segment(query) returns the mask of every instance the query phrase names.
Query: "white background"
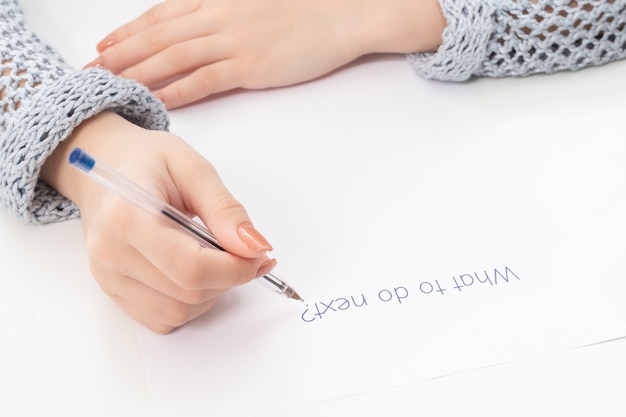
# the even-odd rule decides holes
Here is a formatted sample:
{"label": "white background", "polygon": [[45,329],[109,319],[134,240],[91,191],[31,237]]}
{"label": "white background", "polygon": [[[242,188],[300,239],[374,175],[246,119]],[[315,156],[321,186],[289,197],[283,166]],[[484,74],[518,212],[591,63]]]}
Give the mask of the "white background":
{"label": "white background", "polygon": [[[0,370],[3,386],[0,402],[1,414],[19,416],[59,415],[68,416],[152,416],[153,411],[135,325],[99,289],[88,273],[79,221],[42,227],[22,225],[5,212],[0,214],[1,248],[3,270],[1,284],[0,322],[4,329]],[[547,415],[551,414],[584,415],[624,415],[626,407],[621,400],[626,384],[625,340],[615,341],[409,385],[372,394],[353,397],[280,413],[274,416],[353,415],[414,415],[421,410],[430,415],[449,415],[454,412],[470,415]],[[602,140],[622,138],[626,86],[623,79],[624,62],[574,73],[503,80],[480,79],[468,83],[468,87],[486,114],[495,134],[516,141],[585,136]],[[119,22],[124,22],[146,8],[151,2],[94,1],[88,2],[66,1],[49,2],[29,0],[23,2],[31,26],[60,49],[73,65],[80,66],[95,57],[95,43]],[[610,291],[620,307],[624,289],[621,270],[616,270]],[[619,195],[620,177],[612,186]]]}

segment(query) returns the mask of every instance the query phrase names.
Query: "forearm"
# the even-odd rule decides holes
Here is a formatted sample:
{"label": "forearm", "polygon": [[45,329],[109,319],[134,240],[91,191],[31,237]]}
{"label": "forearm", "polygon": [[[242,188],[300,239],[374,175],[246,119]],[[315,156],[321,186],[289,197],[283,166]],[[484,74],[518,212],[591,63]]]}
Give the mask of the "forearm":
{"label": "forearm", "polygon": [[400,53],[433,52],[441,45],[443,31],[446,26],[446,21],[438,0],[389,0],[385,1],[375,0],[347,0],[357,4],[351,6],[349,15],[355,15],[353,24],[347,24],[346,28],[360,49],[357,55],[363,55],[371,53]]}
{"label": "forearm", "polygon": [[153,129],[166,129],[167,117],[160,103],[142,86],[134,82],[117,78],[105,70],[78,71],[66,65],[61,57],[48,45],[33,34],[24,23],[21,11],[15,2],[7,1],[0,4],[0,27],[2,31],[0,42],[1,67],[0,84],[2,93],[0,97],[1,114],[0,133],[0,203],[23,220],[37,223],[54,221],[77,216],[78,212],[75,206],[44,182],[39,181],[39,174],[42,166],[58,145],[72,134],[73,130],[83,122],[105,110],[109,109],[142,126]]}
{"label": "forearm", "polygon": [[550,73],[565,70],[575,70],[594,65],[599,65],[626,57],[626,0],[583,0],[568,2],[556,0],[520,1],[508,0],[496,16],[496,23],[490,40],[486,49],[486,59],[477,71],[477,75],[500,76],[511,76],[528,75],[536,73]]}
{"label": "forearm", "polygon": [[565,2],[557,0],[440,0],[442,10],[447,22],[442,45],[436,53],[417,53],[409,55],[409,61],[418,73],[426,77],[443,80],[462,81],[474,76],[523,76],[538,73],[548,73],[565,70],[575,70],[626,58],[626,32],[623,28],[626,24],[626,0],[583,0],[576,2]]}
{"label": "forearm", "polygon": [[119,153],[123,148],[123,143],[130,137],[138,133],[140,128],[116,114],[109,111],[104,111],[85,121],[75,128],[68,138],[59,143],[52,153],[48,156],[41,169],[40,178],[62,195],[80,207],[81,203],[81,189],[88,188],[93,188],[92,180],[77,170],[68,163],[69,156],[74,148],[79,147],[94,155],[102,156],[108,159],[102,148],[113,149],[107,153]]}

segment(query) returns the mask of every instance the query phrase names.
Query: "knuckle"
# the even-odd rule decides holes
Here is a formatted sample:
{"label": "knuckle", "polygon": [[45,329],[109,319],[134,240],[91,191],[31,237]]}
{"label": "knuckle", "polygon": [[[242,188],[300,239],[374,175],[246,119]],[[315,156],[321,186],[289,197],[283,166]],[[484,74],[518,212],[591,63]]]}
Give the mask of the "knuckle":
{"label": "knuckle", "polygon": [[184,92],[180,85],[178,82],[174,82],[163,89],[162,93],[164,101],[169,105],[177,105],[185,101]]}
{"label": "knuckle", "polygon": [[142,65],[135,65],[123,71],[121,74],[124,78],[130,79],[139,82],[145,82],[146,78],[144,69],[143,69]]}
{"label": "knuckle", "polygon": [[156,5],[147,10],[145,14],[145,18],[147,22],[151,25],[157,24],[158,23],[162,21],[162,11],[160,5]]}
{"label": "knuckle", "polygon": [[228,191],[224,190],[220,194],[216,196],[214,206],[211,214],[214,215],[224,216],[232,212],[239,212],[244,210],[240,202],[231,195]]}
{"label": "knuckle", "polygon": [[102,273],[101,265],[90,256],[89,265],[89,269],[92,276],[93,276],[100,288],[108,294],[107,287],[107,282],[108,282],[106,274]]}
{"label": "knuckle", "polygon": [[182,264],[182,269],[177,278],[179,286],[184,290],[191,292],[203,289],[205,281],[205,276],[206,272],[203,264],[195,259],[186,259]]}
{"label": "knuckle", "polygon": [[250,280],[254,278],[253,274],[248,271],[247,269],[242,267],[243,268],[238,268],[233,276],[232,283],[233,287],[235,287],[243,285],[249,282]]}
{"label": "knuckle", "polygon": [[110,47],[103,51],[100,56],[102,60],[102,66],[110,70],[114,73],[119,73],[127,66],[129,59],[134,54],[130,54],[126,47],[122,44],[118,44]]}
{"label": "knuckle", "polygon": [[201,89],[206,92],[210,92],[218,90],[219,81],[217,76],[215,72],[208,69],[200,72],[197,80]]}
{"label": "knuckle", "polygon": [[174,287],[169,294],[175,300],[190,306],[196,306],[201,304],[209,299],[211,290],[207,289],[193,289],[185,288],[177,282],[173,282]]}
{"label": "knuckle", "polygon": [[179,296],[179,300],[189,305],[199,305],[205,303],[209,299],[209,295],[208,291],[204,290],[189,291],[187,290],[181,290]]}
{"label": "knuckle", "polygon": [[[181,66],[184,63],[188,62],[193,59],[193,55],[186,46],[185,44],[175,44],[168,48],[164,52],[164,57],[167,62],[171,65],[177,67]],[[160,42],[160,36],[155,33],[154,42]]]}
{"label": "knuckle", "polygon": [[103,263],[107,263],[106,261],[109,256],[109,246],[106,238],[102,234],[98,233],[90,233],[86,240],[86,244],[87,250],[89,254],[92,259],[97,260]]}
{"label": "knuckle", "polygon": [[168,42],[167,33],[165,33],[160,25],[156,24],[147,28],[146,28],[142,34],[142,41],[146,43],[148,50],[153,50],[160,51]]}
{"label": "knuckle", "polygon": [[106,265],[110,265],[116,263],[116,248],[115,241],[121,236],[132,226],[132,220],[126,207],[117,201],[113,201],[104,205],[104,209],[97,215],[97,221],[93,221],[85,225],[86,247],[90,257]]}
{"label": "knuckle", "polygon": [[179,327],[187,323],[192,317],[192,307],[184,303],[178,301],[172,300],[172,302],[163,310],[161,314],[162,316],[160,322],[164,325],[176,327]]}
{"label": "knuckle", "polygon": [[151,324],[146,324],[147,327],[155,333],[158,334],[162,335],[166,335],[172,332],[175,328],[175,327],[170,326],[162,324],[154,323],[149,323]]}

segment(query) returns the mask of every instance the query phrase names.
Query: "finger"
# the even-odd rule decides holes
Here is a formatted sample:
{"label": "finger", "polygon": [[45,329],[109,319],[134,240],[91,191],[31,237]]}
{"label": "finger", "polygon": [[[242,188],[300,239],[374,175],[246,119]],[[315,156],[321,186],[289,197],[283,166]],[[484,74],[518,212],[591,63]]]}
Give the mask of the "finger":
{"label": "finger", "polygon": [[150,218],[141,223],[141,227],[131,227],[126,232],[126,238],[129,244],[157,269],[178,286],[186,290],[192,291],[230,288],[247,283],[257,275],[257,271],[266,260],[262,257],[251,259],[242,258],[223,251],[201,247],[198,242],[181,228],[173,224],[164,217],[163,219],[155,218]]}
{"label": "finger", "polygon": [[126,300],[114,294],[108,294],[111,299],[120,307],[133,319],[140,324],[158,334],[167,335],[177,328],[176,327],[157,322],[155,319]]}
{"label": "finger", "polygon": [[259,258],[272,248],[268,241],[253,227],[252,222],[246,210],[234,197],[224,185],[212,165],[196,152],[191,149],[189,153],[172,155],[167,161],[168,170],[177,190],[179,190],[184,206],[193,213],[199,216],[216,237],[222,246],[230,252],[239,256],[251,258]]}
{"label": "finger", "polygon": [[100,264],[95,263],[90,265],[94,276],[104,292],[111,296],[120,297],[133,305],[147,317],[151,317],[154,321],[172,326],[177,327],[202,314],[214,303],[216,298],[208,300],[204,303],[196,305],[189,305],[173,299],[157,291],[130,277],[122,275],[102,267]]}
{"label": "finger", "polygon": [[186,304],[191,305],[198,305],[217,297],[223,293],[226,289],[209,289],[189,290],[181,287],[171,280],[138,252],[133,248],[122,245],[115,245],[107,248],[106,254],[91,253],[92,263],[99,265],[99,270],[107,270],[121,275],[130,277],[162,294]]}
{"label": "finger", "polygon": [[[210,22],[199,15],[185,15],[159,24],[155,24],[103,51],[96,61],[100,65],[115,73],[120,72],[142,62],[155,55],[170,48],[193,41],[205,39],[213,33]],[[176,60],[165,61],[165,65],[172,65],[179,66],[184,65],[188,59],[194,60],[201,59],[205,56],[217,55],[210,47],[206,48],[201,45],[188,52],[186,47],[177,47],[174,51]],[[144,83],[148,84],[145,79],[130,77]],[[161,71],[167,67],[158,66]]]}
{"label": "finger", "polygon": [[203,314],[211,308],[215,302],[216,297],[198,305],[189,305],[173,299],[129,277],[108,271],[92,265],[92,270],[103,290],[112,297],[117,297],[125,301],[126,310],[137,320],[151,328],[166,327],[174,328],[179,327]]}
{"label": "finger", "polygon": [[201,4],[201,0],[187,0],[183,1],[180,0],[176,1],[166,1],[152,7],[138,17],[134,19],[113,31],[97,44],[97,51],[101,53],[112,46],[116,45],[133,36],[153,26],[184,15],[192,13],[200,8]]}
{"label": "finger", "polygon": [[168,109],[175,109],[195,102],[203,99],[211,95],[235,89],[241,86],[241,74],[231,58],[210,65],[199,68],[191,73],[169,84],[154,93],[163,101],[163,102]]}
{"label": "finger", "polygon": [[[122,52],[119,59],[105,57],[106,62],[111,62],[111,70],[115,71],[118,67],[123,69],[119,74],[126,78],[135,80],[151,87],[168,80],[178,75],[191,73],[197,69],[222,60],[228,57],[230,53],[230,48],[226,43],[221,41],[219,35],[205,36],[191,40],[183,39],[179,42],[174,43],[162,50],[155,50],[148,54],[136,54],[131,52],[136,48],[131,45],[127,52]],[[126,43],[120,46],[126,48]],[[125,55],[133,58],[128,59]]]}

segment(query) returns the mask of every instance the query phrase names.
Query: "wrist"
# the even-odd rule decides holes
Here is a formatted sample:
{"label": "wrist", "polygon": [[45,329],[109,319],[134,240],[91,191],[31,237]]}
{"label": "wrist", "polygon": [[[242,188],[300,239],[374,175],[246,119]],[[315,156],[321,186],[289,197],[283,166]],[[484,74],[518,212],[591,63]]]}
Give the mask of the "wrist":
{"label": "wrist", "polygon": [[360,49],[360,55],[372,53],[403,53],[434,52],[441,45],[443,32],[447,24],[438,0],[368,0],[359,2],[364,11],[359,14],[355,32],[356,38],[354,42]]}
{"label": "wrist", "polygon": [[40,178],[81,208],[81,190],[85,189],[91,189],[90,179],[71,166],[68,162],[69,155],[74,148],[80,147],[91,153],[96,154],[100,153],[98,149],[113,142],[115,137],[119,137],[113,129],[127,126],[131,128],[140,129],[117,114],[105,111],[81,123],[68,138],[61,142],[48,158],[42,167],[40,174]]}

